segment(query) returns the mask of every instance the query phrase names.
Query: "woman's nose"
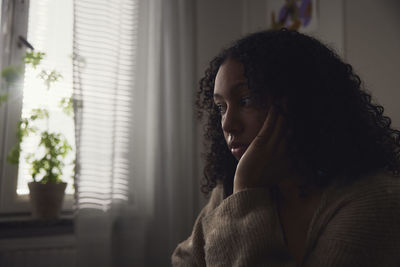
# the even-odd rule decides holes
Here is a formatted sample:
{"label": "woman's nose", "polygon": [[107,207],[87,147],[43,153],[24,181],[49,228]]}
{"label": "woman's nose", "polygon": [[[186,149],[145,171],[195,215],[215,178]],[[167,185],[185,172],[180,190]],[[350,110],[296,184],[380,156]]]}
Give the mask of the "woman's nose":
{"label": "woman's nose", "polygon": [[224,115],[221,119],[222,126],[222,130],[225,132],[232,133],[236,133],[240,131],[242,127],[242,125],[239,112],[233,108],[229,107],[228,107]]}

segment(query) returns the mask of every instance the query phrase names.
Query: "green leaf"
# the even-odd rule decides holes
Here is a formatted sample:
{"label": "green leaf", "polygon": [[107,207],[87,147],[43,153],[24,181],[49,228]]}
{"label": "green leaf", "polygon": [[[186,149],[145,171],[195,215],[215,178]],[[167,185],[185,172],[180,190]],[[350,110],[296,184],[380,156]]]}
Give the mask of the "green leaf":
{"label": "green leaf", "polygon": [[10,151],[7,156],[7,161],[10,163],[15,165],[19,163],[20,152],[21,152],[20,144],[18,143],[19,144],[15,144]]}
{"label": "green leaf", "polygon": [[2,104],[2,103],[6,102],[8,99],[8,93],[4,93],[6,94],[0,94],[0,108]]}
{"label": "green leaf", "polygon": [[49,113],[47,109],[35,108],[37,109],[32,109],[30,119],[31,120],[33,121],[37,119],[44,119],[44,118],[48,119],[49,117]]}
{"label": "green leaf", "polygon": [[39,73],[38,77],[43,80],[47,88],[49,89],[51,84],[58,81],[58,80],[62,78],[62,75],[58,72],[55,70],[49,71],[43,70]]}
{"label": "green leaf", "polygon": [[19,121],[18,124],[16,135],[17,139],[17,143],[14,145],[10,151],[7,156],[7,161],[12,164],[18,164],[21,150],[21,144],[23,140],[24,137],[28,136],[30,132],[34,132],[36,128],[30,127],[29,126],[29,120],[25,118]]}
{"label": "green leaf", "polygon": [[61,107],[64,113],[69,116],[73,114],[73,101],[72,97],[64,97],[66,98],[62,98],[59,104],[59,107]]}
{"label": "green leaf", "polygon": [[22,66],[17,66],[11,65],[2,69],[1,73],[1,77],[5,80],[7,84],[12,84],[19,80],[21,77],[23,73],[23,69]]}
{"label": "green leaf", "polygon": [[55,182],[55,183],[63,181],[61,179],[63,169],[66,165],[63,161],[68,152],[72,151],[72,147],[68,143],[65,137],[60,133],[51,133],[47,131],[43,131],[41,135],[39,146],[43,146],[45,149],[45,154],[39,159],[33,160],[31,163],[31,173],[34,180],[40,174],[44,176],[39,182],[46,183]]}
{"label": "green leaf", "polygon": [[38,51],[39,52],[31,51],[27,51],[25,54],[25,56],[23,58],[24,63],[32,65],[32,66],[35,70],[36,68],[41,62],[45,55],[45,53]]}

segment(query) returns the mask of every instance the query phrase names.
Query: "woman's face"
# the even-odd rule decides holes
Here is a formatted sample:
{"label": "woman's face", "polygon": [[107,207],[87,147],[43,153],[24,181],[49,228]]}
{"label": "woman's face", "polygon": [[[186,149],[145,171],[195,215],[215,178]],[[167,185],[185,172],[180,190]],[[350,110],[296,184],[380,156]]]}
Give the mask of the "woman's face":
{"label": "woman's face", "polygon": [[257,135],[263,124],[267,114],[267,105],[260,106],[256,104],[255,97],[248,88],[247,83],[242,64],[234,59],[227,59],[221,66],[218,71],[215,82],[214,93],[214,101],[221,113],[221,121],[223,133],[228,146],[235,158],[239,160],[246,150],[252,141]]}

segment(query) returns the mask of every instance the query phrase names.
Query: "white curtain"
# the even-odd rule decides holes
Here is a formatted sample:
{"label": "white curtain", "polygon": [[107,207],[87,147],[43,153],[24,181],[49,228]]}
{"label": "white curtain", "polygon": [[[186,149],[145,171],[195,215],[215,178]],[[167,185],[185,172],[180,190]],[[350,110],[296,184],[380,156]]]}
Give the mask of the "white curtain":
{"label": "white curtain", "polygon": [[76,198],[77,208],[76,231],[78,243],[78,266],[169,266],[170,255],[177,244],[189,235],[198,210],[197,203],[199,182],[194,158],[197,154],[194,143],[195,121],[193,106],[196,84],[194,77],[194,0],[74,0],[74,86],[77,158],[76,177]]}

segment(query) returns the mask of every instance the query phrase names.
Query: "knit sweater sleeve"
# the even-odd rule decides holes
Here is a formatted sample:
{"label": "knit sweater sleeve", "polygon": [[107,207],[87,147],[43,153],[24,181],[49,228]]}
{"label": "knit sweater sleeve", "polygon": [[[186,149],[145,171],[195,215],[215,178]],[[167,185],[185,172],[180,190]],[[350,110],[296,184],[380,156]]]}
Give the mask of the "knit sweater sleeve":
{"label": "knit sweater sleeve", "polygon": [[189,238],[179,244],[175,250],[172,255],[172,266],[206,266],[204,251],[204,242],[205,244],[202,222],[205,216],[211,212],[217,206],[222,202],[223,198],[223,188],[221,184],[218,184],[214,189],[211,194],[211,196],[207,204],[201,211],[196,220],[191,234]]}
{"label": "knit sweater sleeve", "polygon": [[320,229],[319,233],[314,233],[319,236],[304,266],[377,266],[400,266],[400,185],[398,180],[392,179],[386,180],[382,179],[382,182],[373,183],[369,186],[361,186],[356,189],[351,189],[357,193],[347,195],[339,199],[330,211],[327,216],[320,221],[316,228]]}
{"label": "knit sweater sleeve", "polygon": [[279,221],[274,213],[269,189],[258,188],[245,190],[234,194],[221,201],[219,205],[202,213],[197,220],[191,237],[187,240],[179,245],[172,257],[173,266],[284,266],[290,266],[293,262],[284,246],[283,238],[276,229],[280,228]]}

